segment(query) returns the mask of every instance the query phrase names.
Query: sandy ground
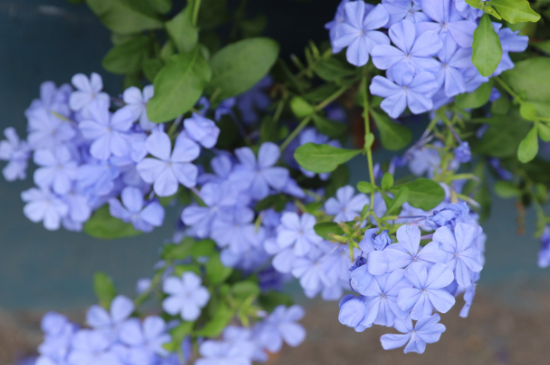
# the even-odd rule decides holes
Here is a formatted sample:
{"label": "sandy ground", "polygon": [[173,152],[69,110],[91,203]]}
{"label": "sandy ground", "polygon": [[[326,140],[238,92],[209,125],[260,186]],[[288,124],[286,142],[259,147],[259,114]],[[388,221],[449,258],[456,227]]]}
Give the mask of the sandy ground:
{"label": "sandy ground", "polygon": [[[355,365],[359,364],[372,365],[429,365],[433,364],[458,365],[502,365],[506,364],[529,365],[550,364],[550,291],[549,290],[515,289],[512,294],[516,300],[516,304],[512,306],[504,304],[510,300],[503,298],[511,293],[482,291],[477,297],[468,319],[462,319],[458,316],[459,306],[443,316],[443,322],[448,328],[441,341],[435,344],[429,345],[424,355],[409,354],[405,355],[399,350],[385,351],[380,348],[379,338],[382,334],[390,332],[385,328],[377,327],[368,329],[363,333],[356,333],[351,329],[340,325],[337,321],[338,310],[336,303],[315,302],[310,305],[303,323],[308,331],[307,339],[303,345],[295,349],[285,348],[283,352],[273,359],[272,364],[281,365]],[[32,353],[40,341],[39,318],[38,314],[1,312],[0,317],[0,364],[13,364],[14,358]]]}

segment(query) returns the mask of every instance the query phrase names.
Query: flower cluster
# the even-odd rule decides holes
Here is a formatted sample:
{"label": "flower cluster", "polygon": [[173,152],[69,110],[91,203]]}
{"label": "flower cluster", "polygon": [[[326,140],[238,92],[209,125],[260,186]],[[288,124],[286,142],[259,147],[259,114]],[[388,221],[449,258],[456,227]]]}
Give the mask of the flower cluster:
{"label": "flower cluster", "polygon": [[[393,119],[398,117],[408,108],[414,115],[433,110],[451,102],[456,95],[474,91],[490,78],[482,76],[472,62],[472,50],[473,36],[483,11],[471,7],[463,0],[383,0],[381,4],[375,6],[368,4],[361,0],[355,1],[343,0],[338,7],[334,21],[327,24],[330,34],[333,52],[337,53],[347,47],[346,54],[348,62],[356,66],[365,66],[371,57],[376,68],[386,71],[386,76],[375,76],[370,87],[371,94],[385,98],[380,105]],[[522,36],[499,23],[492,23],[499,36],[503,51],[502,58],[497,68],[491,76],[496,76],[514,67],[509,52],[523,52],[528,46],[528,37]]]}

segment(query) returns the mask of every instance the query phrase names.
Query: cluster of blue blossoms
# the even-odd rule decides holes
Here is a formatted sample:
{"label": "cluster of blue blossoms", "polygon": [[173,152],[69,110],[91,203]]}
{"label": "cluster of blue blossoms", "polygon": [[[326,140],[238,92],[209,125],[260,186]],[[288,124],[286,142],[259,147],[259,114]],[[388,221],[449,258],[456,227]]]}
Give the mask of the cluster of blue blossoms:
{"label": "cluster of blue blossoms", "polygon": [[[190,117],[179,116],[169,128],[149,121],[146,110],[155,87],[128,88],[121,97],[111,97],[104,92],[100,75],[74,75],[71,85],[56,86],[50,82],[43,83],[39,98],[27,109],[28,137],[21,141],[12,127],[5,130],[6,140],[0,142],[0,159],[9,161],[2,174],[9,181],[25,178],[30,157],[37,166],[33,176],[36,187],[22,193],[25,214],[32,222],[43,222],[44,228],[80,231],[98,208],[107,207],[112,216],[132,225],[138,231],[149,232],[164,223],[165,213],[162,202],[188,188],[195,200],[182,208],[173,242],[179,242],[185,237],[214,240],[222,264],[248,274],[258,274],[261,290],[282,290],[283,283],[297,278],[306,296],[340,301],[339,322],[360,332],[376,324],[396,329],[400,333],[381,336],[383,349],[405,348],[405,352],[424,353],[426,344],[438,341],[445,328],[438,313],[447,313],[461,294],[466,302],[459,315],[467,317],[484,262],[485,235],[469,205],[476,203],[457,198],[466,180],[454,180],[452,186],[441,184],[448,196],[434,210],[424,211],[404,203],[397,218],[390,218],[397,228],[395,243],[386,230],[379,229],[379,219],[389,212],[382,193],[358,194],[351,185],[338,188],[334,197],[325,198],[325,191],[303,188],[297,175],[328,181],[330,173],[317,174],[299,165],[292,154],[299,146],[310,143],[340,147],[340,142],[320,133],[315,127],[304,128],[285,149],[272,142],[229,150],[216,149],[220,132],[217,122],[223,117],[233,119],[242,134],[245,126],[255,125],[271,102],[264,90],[273,83],[267,76],[248,92],[221,102],[215,109],[205,97],[199,100]],[[451,102],[456,95],[473,91],[487,81],[472,63],[472,38],[482,12],[467,5],[464,0],[384,0],[377,7],[361,1],[342,1],[329,28],[333,53],[346,49],[348,63],[363,67],[371,58],[376,68],[386,71],[386,76],[374,76],[369,92],[384,99],[380,106],[393,118],[399,117],[407,107],[414,114],[429,112]],[[42,323],[45,339],[39,350],[38,365],[164,365],[185,363],[193,358],[191,338],[186,337],[175,355],[167,352],[165,345],[172,341],[169,331],[182,323],[196,321],[212,297],[200,276],[190,271],[177,276],[171,267],[162,275],[162,315],[139,319],[133,301],[123,296],[115,297],[109,310],[93,305],[87,312],[87,328],[81,328],[55,312],[45,316]],[[280,351],[284,343],[296,347],[305,339],[305,331],[297,322],[305,315],[299,306],[279,306],[271,313],[257,312],[258,322],[249,327],[229,325],[219,339],[198,339],[199,355],[196,365],[241,365],[267,361],[268,354]],[[455,171],[472,156],[468,145],[460,140],[453,159],[442,164],[442,145],[425,138],[390,163],[388,173],[406,165],[415,176],[435,177],[444,170]],[[324,238],[313,229],[318,222],[353,223],[364,235],[355,246]],[[508,53],[524,51],[528,39],[494,23],[503,47],[503,58],[494,75],[514,67]],[[550,233],[542,236],[546,251],[541,251],[540,265],[550,265]],[[151,279],[141,279],[137,292],[151,290]],[[381,166],[375,166],[373,179],[380,179]],[[372,216],[361,219],[366,206],[370,206]],[[492,166],[502,174],[506,173],[495,159]],[[315,213],[305,207],[317,202]],[[257,135],[242,136],[257,141]]]}
{"label": "cluster of blue blossoms", "polygon": [[[339,6],[334,20],[328,24],[333,52],[337,53],[347,47],[346,54],[348,62],[356,66],[366,65],[370,57],[377,69],[386,70],[386,77],[375,76],[370,87],[371,94],[384,98],[380,106],[393,118],[399,117],[407,107],[414,114],[420,114],[440,107],[451,102],[456,95],[474,91],[490,78],[482,76],[472,62],[473,34],[484,11],[469,6],[465,0],[384,0],[376,6],[359,1],[343,0]],[[528,37],[522,36],[499,23],[492,23],[500,39],[503,51],[501,62],[492,76],[496,76],[514,67],[509,52],[524,52],[528,45]],[[388,29],[388,36],[380,30]]]}

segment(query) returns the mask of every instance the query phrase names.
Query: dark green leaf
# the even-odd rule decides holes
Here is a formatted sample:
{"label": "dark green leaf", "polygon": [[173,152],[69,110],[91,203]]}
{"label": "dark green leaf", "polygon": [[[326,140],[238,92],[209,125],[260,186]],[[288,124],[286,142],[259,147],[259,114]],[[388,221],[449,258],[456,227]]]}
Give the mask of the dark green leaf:
{"label": "dark green leaf", "polygon": [[410,142],[412,138],[412,132],[405,126],[392,121],[385,113],[378,113],[371,109],[371,113],[380,133],[381,142],[385,148],[391,151],[397,151],[407,146]]}
{"label": "dark green leaf", "polygon": [[107,309],[110,307],[110,304],[116,295],[116,290],[111,278],[106,274],[102,272],[97,272],[94,276],[93,285],[95,294],[101,306]]}
{"label": "dark green leaf", "polygon": [[294,156],[298,163],[307,170],[317,173],[332,172],[340,165],[347,162],[352,158],[361,153],[361,150],[351,150],[339,148],[324,144],[322,145],[312,143],[308,143],[301,146],[295,151]]}
{"label": "dark green leaf", "polygon": [[520,162],[525,163],[529,162],[535,158],[538,152],[538,139],[537,126],[535,125],[529,132],[525,138],[520,142],[517,155]]}
{"label": "dark green leaf", "polygon": [[185,237],[180,244],[167,244],[163,246],[161,257],[165,260],[170,261],[177,260],[181,260],[186,258],[191,255],[191,251],[195,243],[194,239],[190,237]]}
{"label": "dark green leaf", "polygon": [[280,292],[271,291],[260,295],[259,300],[261,307],[265,309],[266,311],[271,312],[278,306],[283,305],[287,307],[292,306],[293,302],[292,298],[288,295]]}
{"label": "dark green leaf", "polygon": [[142,71],[145,76],[150,82],[154,82],[154,80],[159,71],[161,70],[164,65],[163,61],[162,61],[158,59],[146,59],[143,63]]}
{"label": "dark green leaf", "polygon": [[521,190],[513,183],[508,181],[504,181],[500,180],[495,185],[495,191],[500,197],[505,198],[519,197],[521,194]]}
{"label": "dark green leaf", "polygon": [[335,138],[340,136],[347,131],[347,124],[331,120],[317,114],[313,114],[312,116],[315,127],[316,126],[320,133]]}
{"label": "dark green leaf", "polygon": [[84,231],[89,235],[93,237],[105,239],[110,239],[130,237],[142,234],[142,232],[135,230],[131,223],[126,223],[119,219],[111,216],[108,205],[104,205],[95,211],[91,218],[84,224]]}
{"label": "dark green leaf", "polygon": [[223,265],[221,262],[218,254],[212,255],[206,265],[206,276],[208,280],[211,284],[219,284],[225,281],[231,274],[233,270]]}
{"label": "dark green leaf", "polygon": [[347,63],[340,60],[334,57],[323,59],[318,61],[314,69],[318,76],[326,81],[332,81],[346,77],[355,75],[357,71],[354,67],[352,67]]}
{"label": "dark green leaf", "polygon": [[180,52],[189,52],[196,46],[198,39],[198,30],[192,23],[192,6],[188,5],[187,7],[170,20],[165,23],[166,30],[172,41]]}
{"label": "dark green leaf", "polygon": [[86,2],[91,9],[100,19],[105,26],[115,32],[121,34],[128,34],[137,33],[145,30],[162,28],[162,22],[152,14],[145,14],[137,10],[129,0],[87,0]]}
{"label": "dark green leaf", "polygon": [[186,112],[193,107],[203,93],[203,89],[211,78],[211,71],[201,51],[197,48],[190,52],[178,54],[171,57],[166,66],[161,69],[154,81],[155,94],[148,104],[147,112],[150,120],[159,123],[171,120]]}
{"label": "dark green leaf", "polygon": [[171,341],[163,345],[163,348],[170,352],[174,353],[179,351],[181,347],[182,342],[186,336],[191,334],[193,328],[194,322],[181,322],[179,325],[171,329],[169,332],[171,339]]}
{"label": "dark green leaf", "polygon": [[460,94],[455,97],[455,102],[458,107],[464,109],[475,109],[480,107],[486,104],[489,100],[493,86],[492,80],[483,84],[477,89],[473,93],[468,93]]}
{"label": "dark green leaf", "polygon": [[408,198],[408,202],[411,206],[428,211],[434,208],[444,200],[445,196],[445,191],[437,182],[424,178],[417,178],[417,179],[405,184],[401,185],[395,188],[405,187],[409,189]]}
{"label": "dark green leaf", "polygon": [[170,0],[147,0],[152,8],[157,12],[163,14],[169,12],[172,6],[172,1]]}
{"label": "dark green leaf", "polygon": [[232,286],[232,291],[233,295],[238,298],[243,300],[251,296],[258,296],[260,293],[260,289],[257,283],[250,281],[242,281],[237,283]]}
{"label": "dark green leaf", "polygon": [[196,332],[196,336],[202,336],[208,338],[214,338],[220,335],[225,328],[231,320],[233,316],[233,312],[229,309],[227,305],[221,302],[217,308],[213,318],[208,321],[204,327]]}
{"label": "dark green leaf", "polygon": [[489,123],[489,127],[480,141],[472,141],[472,149],[475,154],[484,154],[498,158],[515,156],[520,142],[529,131],[531,123],[524,122],[519,116],[512,115],[508,116],[500,116],[483,119]]}
{"label": "dark green leaf", "polygon": [[403,187],[400,187],[391,203],[390,203],[388,207],[387,214],[391,214],[396,213],[400,210],[403,204],[409,200],[409,191],[407,187],[405,186],[401,186]]}
{"label": "dark green leaf", "polygon": [[500,62],[502,57],[502,48],[500,40],[493,27],[489,14],[484,14],[482,17],[478,26],[474,32],[473,41],[473,46],[472,61],[480,73],[482,75],[487,77],[493,74]]}
{"label": "dark green leaf", "polygon": [[141,71],[143,62],[149,53],[151,45],[151,38],[144,36],[140,36],[138,37],[113,47],[103,59],[102,64],[107,71],[117,74],[129,74]]}
{"label": "dark green leaf", "polygon": [[219,98],[223,99],[243,93],[259,82],[269,71],[277,59],[279,51],[279,46],[274,40],[267,38],[249,38],[227,46],[222,49],[213,56],[210,63],[212,70],[212,79],[207,89],[212,93],[219,89]]}
{"label": "dark green leaf", "polygon": [[317,223],[314,227],[314,229],[317,235],[327,240],[331,240],[331,234],[340,235],[340,236],[344,234],[344,233],[342,229],[337,223],[333,222],[324,222],[322,223]]}
{"label": "dark green leaf", "polygon": [[211,255],[212,255],[216,248],[216,245],[214,241],[210,239],[206,239],[199,241],[195,244],[192,247],[191,251],[191,255],[196,259],[200,258],[201,257],[207,257]]}

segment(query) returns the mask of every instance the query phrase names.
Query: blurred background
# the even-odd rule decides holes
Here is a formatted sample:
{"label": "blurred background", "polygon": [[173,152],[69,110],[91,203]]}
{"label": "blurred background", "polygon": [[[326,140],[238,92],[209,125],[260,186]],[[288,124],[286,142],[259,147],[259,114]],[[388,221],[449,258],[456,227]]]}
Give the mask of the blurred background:
{"label": "blurred background", "polygon": [[[297,349],[287,349],[272,361],[282,364],[406,364],[548,364],[550,325],[550,274],[535,265],[539,243],[529,235],[534,231],[534,213],[526,212],[526,235],[518,235],[517,213],[515,201],[494,199],[491,218],[483,224],[487,237],[487,261],[469,319],[459,319],[457,310],[442,316],[448,330],[439,344],[429,346],[426,354],[419,356],[383,351],[379,345],[380,327],[358,334],[337,322],[338,304],[318,301],[307,302],[296,293],[297,299],[308,307],[305,323],[308,333],[306,343]],[[104,241],[62,230],[50,232],[24,218],[20,192],[33,186],[31,177],[22,182],[9,183],[0,178],[0,364],[12,364],[32,353],[41,339],[38,323],[41,315],[48,310],[62,311],[78,319],[86,307],[95,302],[91,280],[95,271],[103,271],[112,276],[121,294],[133,295],[136,279],[150,275],[161,243],[172,234],[173,228],[168,224],[150,234],[113,241]],[[64,0],[0,0],[0,128],[14,126],[20,135],[25,134],[26,122],[23,112],[38,94],[41,82],[51,80],[58,84],[69,82],[73,74],[97,72],[103,76],[105,89],[113,95],[122,91],[120,78],[103,71],[100,61],[110,47],[109,33],[85,5],[74,5]],[[250,2],[250,10],[269,14],[272,20],[267,26],[267,34],[281,42],[284,58],[293,53],[301,55],[307,40],[322,41],[328,36],[322,25],[332,18],[338,1],[263,1]],[[367,177],[364,162],[359,159],[351,166],[353,184]],[[410,127],[420,131],[425,126],[420,122]],[[388,158],[377,153],[375,159]]]}

